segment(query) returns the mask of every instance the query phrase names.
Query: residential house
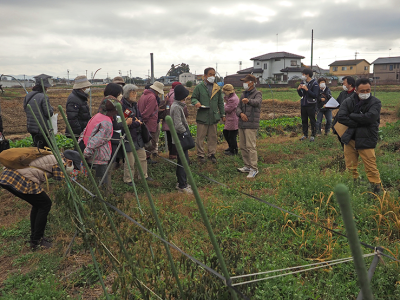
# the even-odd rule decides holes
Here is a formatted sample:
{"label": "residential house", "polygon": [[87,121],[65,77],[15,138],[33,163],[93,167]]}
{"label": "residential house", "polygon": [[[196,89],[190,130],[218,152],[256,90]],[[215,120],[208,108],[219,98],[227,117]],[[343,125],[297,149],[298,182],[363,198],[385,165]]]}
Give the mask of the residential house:
{"label": "residential house", "polygon": [[370,71],[370,63],[364,59],[358,59],[356,60],[339,60],[334,62],[329,65],[331,74],[338,77],[349,76],[353,76],[364,77],[369,75]]}
{"label": "residential house", "polygon": [[190,81],[194,84],[196,79],[196,75],[191,73],[183,73],[179,75],[179,82],[183,84],[184,85],[189,81]]}
{"label": "residential house", "polygon": [[276,83],[285,83],[294,76],[301,76],[302,67],[301,66],[301,59],[304,59],[306,57],[286,52],[273,52],[251,58],[253,62],[252,74],[259,78],[260,83],[266,83],[272,80]]}
{"label": "residential house", "polygon": [[374,65],[373,69],[374,77],[379,77],[379,80],[391,80],[400,81],[400,56],[396,56],[398,57],[385,57],[376,59],[372,64]]}

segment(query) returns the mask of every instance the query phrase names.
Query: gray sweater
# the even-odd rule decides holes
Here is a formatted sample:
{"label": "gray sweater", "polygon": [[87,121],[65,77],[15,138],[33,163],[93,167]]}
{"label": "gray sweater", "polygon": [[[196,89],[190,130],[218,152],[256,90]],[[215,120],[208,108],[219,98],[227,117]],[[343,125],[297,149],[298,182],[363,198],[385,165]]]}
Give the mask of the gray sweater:
{"label": "gray sweater", "polygon": [[[45,128],[48,126],[47,122],[53,114],[53,109],[50,104],[48,96],[46,99],[43,93],[33,91],[26,95],[23,104],[23,106],[27,116],[27,131],[32,134],[41,133],[40,129],[30,111],[27,105],[30,104],[34,114],[37,118],[43,129],[46,130]],[[41,115],[46,123],[45,126],[42,120]],[[48,110],[46,109],[48,104]]]}
{"label": "gray sweater", "polygon": [[[262,99],[262,95],[261,91],[257,91],[255,87],[250,91],[244,91],[241,96],[236,112],[237,116],[239,117],[239,121],[238,125],[239,129],[258,129],[259,125],[261,109]],[[243,121],[240,116],[241,113],[244,113],[248,117],[248,121],[246,122]],[[245,104],[241,101],[245,98],[248,98],[249,102]]]}
{"label": "gray sweater", "polygon": [[186,132],[188,125],[184,112],[184,108],[186,105],[185,103],[175,100],[172,104],[170,110],[170,115],[173,121],[176,132],[179,134]]}

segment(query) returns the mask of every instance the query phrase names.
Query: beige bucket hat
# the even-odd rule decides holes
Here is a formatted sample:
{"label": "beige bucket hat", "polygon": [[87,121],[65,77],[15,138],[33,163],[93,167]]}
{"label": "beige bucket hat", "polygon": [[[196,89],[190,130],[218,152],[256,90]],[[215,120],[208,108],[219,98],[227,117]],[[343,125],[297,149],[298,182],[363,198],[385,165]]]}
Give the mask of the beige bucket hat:
{"label": "beige bucket hat", "polygon": [[121,76],[117,76],[116,78],[115,76],[112,82],[113,83],[119,84],[123,86],[126,84],[124,80]]}
{"label": "beige bucket hat", "polygon": [[164,88],[164,84],[160,82],[156,81],[149,87],[152,89],[156,91],[161,94],[163,94],[164,93],[163,88]]}
{"label": "beige bucket hat", "polygon": [[92,86],[92,84],[90,83],[85,75],[80,75],[82,76],[77,76],[74,81],[73,89],[81,89],[86,88]]}
{"label": "beige bucket hat", "polygon": [[222,89],[224,92],[233,93],[235,91],[233,86],[230,84],[225,84]]}

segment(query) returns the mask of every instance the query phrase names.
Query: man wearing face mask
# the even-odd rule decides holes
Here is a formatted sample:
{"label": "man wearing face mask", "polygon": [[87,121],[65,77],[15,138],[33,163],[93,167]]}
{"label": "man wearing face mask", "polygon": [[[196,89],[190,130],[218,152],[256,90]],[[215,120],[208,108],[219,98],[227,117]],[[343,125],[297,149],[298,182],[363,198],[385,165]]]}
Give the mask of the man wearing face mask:
{"label": "man wearing face mask", "polygon": [[318,110],[316,126],[317,128],[317,134],[321,135],[321,129],[323,116],[325,116],[326,121],[325,130],[325,135],[328,135],[331,126],[332,120],[332,111],[329,109],[324,107],[325,105],[332,96],[329,87],[326,86],[326,79],[322,77],[318,79],[318,83],[320,87],[320,92],[318,96],[317,102],[317,106]]}
{"label": "man wearing face mask", "polygon": [[317,98],[319,95],[319,86],[315,79],[312,78],[313,74],[312,70],[306,67],[302,72],[302,82],[297,89],[298,93],[301,97],[301,112],[302,124],[303,136],[300,140],[302,141],[308,139],[308,119],[310,119],[312,133],[310,138],[310,142],[314,142],[315,137],[316,133],[316,118],[315,120]]}
{"label": "man wearing face mask", "polygon": [[[343,90],[336,99],[339,104],[342,104],[344,100],[348,98],[353,96],[355,93],[355,79],[350,76],[346,76],[342,78],[343,84]],[[337,122],[337,118],[338,114],[337,113],[335,117],[333,120],[332,129],[333,133],[337,134],[337,133],[334,128],[334,127]],[[341,141],[341,139],[339,135],[337,135],[338,139],[342,146],[343,147],[345,146],[344,145]]]}
{"label": "man wearing face mask", "polygon": [[365,78],[361,78],[356,81],[356,93],[351,97],[346,99],[340,107],[337,118],[338,122],[348,127],[341,137],[341,140],[344,144],[344,152],[346,167],[353,175],[354,180],[357,180],[359,176],[357,169],[358,163],[358,157],[361,156],[367,175],[369,181],[373,187],[373,193],[379,193],[381,181],[379,172],[376,163],[375,148],[378,140],[378,136],[380,120],[381,101],[375,97],[371,95],[371,85],[369,79]]}
{"label": "man wearing face mask", "polygon": [[196,118],[197,126],[197,137],[196,142],[198,159],[201,164],[206,162],[204,146],[203,145],[205,139],[207,136],[208,153],[208,157],[213,163],[217,162],[215,155],[217,146],[217,123],[222,119],[225,123],[225,118],[224,101],[220,87],[214,82],[216,73],[214,68],[206,68],[204,71],[204,81],[195,87],[191,99],[191,103],[198,109]]}
{"label": "man wearing face mask", "polygon": [[239,118],[239,124],[238,122],[240,147],[244,164],[244,167],[236,169],[240,172],[245,173],[249,173],[247,178],[254,178],[258,173],[258,159],[256,147],[257,133],[259,126],[261,108],[262,98],[262,92],[255,89],[256,77],[250,74],[243,78],[242,77],[244,91],[241,96],[236,110],[236,114]]}
{"label": "man wearing face mask", "polygon": [[[66,105],[66,110],[67,118],[75,135],[79,136],[86,126],[91,117],[89,108],[88,103],[88,94],[90,90],[91,83],[88,81],[86,76],[82,75],[75,78],[73,89],[71,93],[68,97]],[[69,133],[66,132],[66,135],[69,136]]]}

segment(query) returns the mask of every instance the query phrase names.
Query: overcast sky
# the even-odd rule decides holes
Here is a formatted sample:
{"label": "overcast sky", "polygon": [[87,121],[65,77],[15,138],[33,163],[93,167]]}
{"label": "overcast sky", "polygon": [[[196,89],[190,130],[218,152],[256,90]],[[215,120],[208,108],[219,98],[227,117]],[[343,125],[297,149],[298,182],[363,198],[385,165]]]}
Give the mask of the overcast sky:
{"label": "overcast sky", "polygon": [[0,73],[17,75],[22,74],[36,75],[42,73],[67,78],[67,69],[70,69],[70,79],[88,72],[88,77],[99,68],[96,78],[115,77],[120,69],[124,76],[131,70],[133,76],[146,77],[150,68],[150,52],[154,53],[156,78],[166,74],[171,64],[188,63],[193,73],[201,73],[205,67],[218,65],[218,72],[223,76],[237,72],[241,60],[244,68],[252,66],[250,58],[270,52],[285,51],[305,56],[303,63],[310,64],[311,30],[314,29],[314,63],[326,68],[335,60],[353,59],[358,51],[357,58],[363,58],[370,62],[379,57],[400,56],[400,9],[399,0],[370,0],[268,1],[238,1],[232,0],[206,1],[153,0],[145,1],[82,1],[0,0],[0,11],[2,24],[0,28]]}

